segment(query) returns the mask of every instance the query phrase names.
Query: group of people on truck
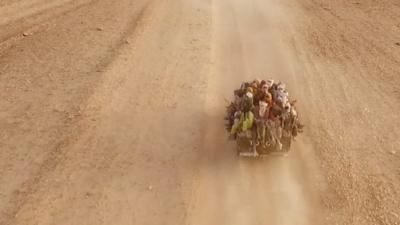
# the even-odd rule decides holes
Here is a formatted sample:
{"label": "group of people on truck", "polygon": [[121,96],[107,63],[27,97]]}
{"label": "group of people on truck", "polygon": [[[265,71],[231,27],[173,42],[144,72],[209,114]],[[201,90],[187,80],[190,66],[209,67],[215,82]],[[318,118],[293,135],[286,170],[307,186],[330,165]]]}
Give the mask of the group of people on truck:
{"label": "group of people on truck", "polygon": [[257,79],[251,82],[245,82],[241,84],[240,88],[234,91],[235,99],[227,108],[228,117],[226,118],[229,122],[227,128],[230,133],[230,138],[236,139],[238,134],[246,135],[250,138],[253,138],[257,145],[261,145],[267,147],[273,144],[282,149],[282,144],[280,140],[285,133],[290,137],[296,137],[298,133],[302,131],[303,126],[299,121],[295,106],[296,100],[289,100],[289,94],[286,89],[284,84],[280,82],[276,83],[272,80],[261,80]]}

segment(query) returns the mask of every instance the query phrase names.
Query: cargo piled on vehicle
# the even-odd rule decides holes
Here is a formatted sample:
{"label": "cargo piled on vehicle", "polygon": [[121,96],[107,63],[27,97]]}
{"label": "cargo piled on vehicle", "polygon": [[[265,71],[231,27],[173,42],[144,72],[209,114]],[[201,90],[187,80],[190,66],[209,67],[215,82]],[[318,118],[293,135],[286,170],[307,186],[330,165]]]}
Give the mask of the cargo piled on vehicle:
{"label": "cargo piled on vehicle", "polygon": [[257,79],[251,82],[245,82],[241,84],[240,88],[234,91],[234,99],[227,107],[226,111],[227,115],[225,119],[227,120],[226,128],[229,134],[231,140],[236,140],[238,152],[239,155],[246,156],[254,156],[265,155],[272,152],[289,152],[292,140],[301,132],[304,125],[301,124],[295,107],[296,100],[291,100],[284,84],[280,82],[276,83],[272,80],[259,80]]}

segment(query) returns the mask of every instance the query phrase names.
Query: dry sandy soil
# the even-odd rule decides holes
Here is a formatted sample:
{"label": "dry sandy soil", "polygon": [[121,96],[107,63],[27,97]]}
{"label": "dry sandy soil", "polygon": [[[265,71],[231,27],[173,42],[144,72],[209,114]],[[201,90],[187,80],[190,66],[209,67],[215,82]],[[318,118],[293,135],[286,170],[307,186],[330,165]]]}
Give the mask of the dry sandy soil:
{"label": "dry sandy soil", "polygon": [[[256,225],[334,225],[396,225],[400,224],[400,13],[400,3],[396,0],[331,1],[326,0],[155,0],[1,0],[0,9],[0,225],[78,225],[123,224]],[[298,99],[301,116],[307,126],[305,132],[295,143],[289,155],[259,159],[241,159],[236,156],[233,143],[228,142],[223,123],[225,99],[230,99],[234,88],[247,79],[270,77],[287,83],[290,94]]]}

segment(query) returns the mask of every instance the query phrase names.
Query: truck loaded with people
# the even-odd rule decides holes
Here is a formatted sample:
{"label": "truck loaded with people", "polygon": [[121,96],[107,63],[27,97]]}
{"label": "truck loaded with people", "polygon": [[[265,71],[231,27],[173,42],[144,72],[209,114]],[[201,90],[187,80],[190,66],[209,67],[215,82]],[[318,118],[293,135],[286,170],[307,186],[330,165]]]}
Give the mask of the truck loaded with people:
{"label": "truck loaded with people", "polygon": [[236,140],[238,154],[244,156],[254,156],[265,155],[272,152],[289,152],[292,141],[298,134],[302,132],[304,125],[300,122],[298,114],[295,106],[296,100],[291,100],[284,84],[280,82],[276,83],[272,80],[261,80],[257,79],[251,82],[243,82],[238,90],[234,90],[234,100],[227,106],[226,117],[227,123],[226,128],[229,133],[229,140]]}

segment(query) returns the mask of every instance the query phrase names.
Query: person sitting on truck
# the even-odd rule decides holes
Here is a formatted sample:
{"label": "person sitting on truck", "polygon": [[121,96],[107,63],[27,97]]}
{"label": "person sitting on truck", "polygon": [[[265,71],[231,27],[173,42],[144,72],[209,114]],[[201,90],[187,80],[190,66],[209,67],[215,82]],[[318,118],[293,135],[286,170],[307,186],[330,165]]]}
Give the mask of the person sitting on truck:
{"label": "person sitting on truck", "polygon": [[281,133],[281,121],[282,109],[279,105],[274,102],[273,102],[270,108],[267,122],[267,126],[269,133],[272,142],[278,145],[280,150],[282,147],[282,145],[280,141]]}
{"label": "person sitting on truck", "polygon": [[254,119],[254,115],[252,111],[253,107],[253,89],[250,87],[246,87],[246,92],[242,97],[240,101],[240,105],[239,110],[235,116],[234,123],[231,129],[231,135],[235,135],[240,132],[244,132],[251,129],[253,126]]}
{"label": "person sitting on truck", "polygon": [[255,112],[254,112],[256,120],[257,136],[257,144],[262,144],[264,147],[265,143],[267,122],[269,114],[269,111],[270,107],[268,103],[268,99],[267,95],[264,94],[259,102],[259,104],[256,108]]}
{"label": "person sitting on truck", "polygon": [[250,87],[249,86],[246,90],[246,92],[241,99],[240,106],[240,110],[245,113],[251,111],[253,107],[253,98],[254,100],[253,89]]}
{"label": "person sitting on truck", "polygon": [[235,115],[234,123],[231,129],[230,135],[232,136],[230,137],[235,137],[236,135],[237,134],[241,132],[245,132],[252,129],[254,121],[254,114],[250,111],[245,113],[240,111],[238,111]]}

